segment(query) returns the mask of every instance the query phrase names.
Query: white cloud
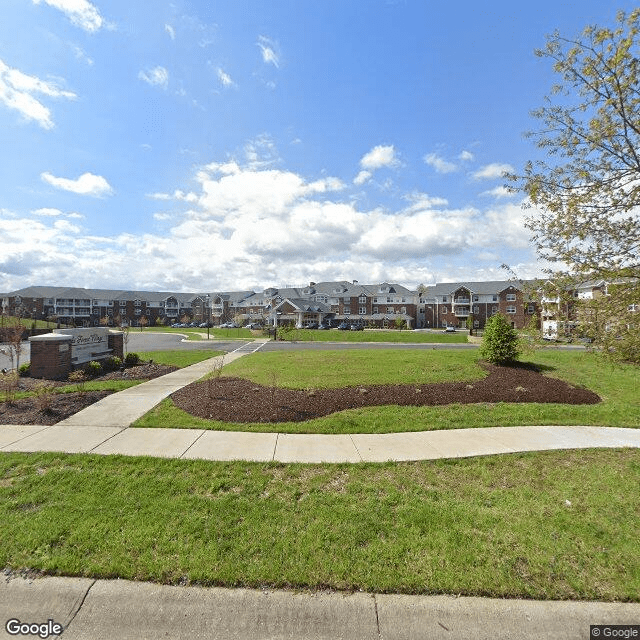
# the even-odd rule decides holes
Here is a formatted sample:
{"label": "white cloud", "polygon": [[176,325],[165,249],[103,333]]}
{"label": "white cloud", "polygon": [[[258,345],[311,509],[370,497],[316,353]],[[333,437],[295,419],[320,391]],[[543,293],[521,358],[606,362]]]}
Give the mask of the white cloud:
{"label": "white cloud", "polygon": [[362,170],[357,175],[353,180],[354,184],[359,185],[361,185],[368,181],[372,176],[372,174],[370,171]]}
{"label": "white cloud", "polygon": [[231,86],[235,86],[234,82],[228,74],[223,71],[219,66],[217,72],[218,79],[219,79],[223,86],[227,87]]}
{"label": "white cloud", "polygon": [[353,183],[357,185],[362,185],[371,179],[375,170],[385,167],[397,167],[400,163],[398,159],[393,145],[379,145],[374,147],[361,158],[360,163],[361,170],[354,179]]}
{"label": "white cloud", "polygon": [[168,34],[171,39],[171,40],[175,40],[176,37],[175,30],[170,24],[165,24],[165,32],[168,33]]}
{"label": "white cloud", "polygon": [[95,32],[104,26],[104,21],[97,8],[87,0],[33,0],[34,5],[42,2],[63,12],[73,24],[89,32]]}
{"label": "white cloud", "polygon": [[463,150],[458,157],[461,161],[471,161],[474,159],[474,155],[470,152],[466,150]]}
{"label": "white cloud", "polygon": [[492,179],[503,178],[505,173],[515,171],[511,165],[503,163],[490,163],[471,174],[474,179]]}
{"label": "white cloud", "polygon": [[54,208],[40,208],[31,212],[35,215],[47,217],[55,217],[63,215],[63,213],[61,210]]}
{"label": "white cloud", "polygon": [[145,71],[140,71],[138,75],[139,78],[152,86],[158,86],[164,89],[167,89],[169,81],[169,74],[166,68],[161,66],[157,66],[152,69]]}
{"label": "white cloud", "polygon": [[366,170],[373,170],[385,167],[393,167],[399,164],[395,154],[395,150],[393,145],[378,145],[365,154],[360,161],[360,166]]}
{"label": "white cloud", "polygon": [[[0,290],[8,291],[33,282],[65,283],[72,267],[77,286],[169,290],[233,290],[313,280],[357,279],[368,284],[386,280],[404,283],[450,279],[502,279],[504,274],[492,273],[491,261],[526,265],[519,272],[531,272],[534,258],[519,203],[492,204],[485,208],[451,208],[445,199],[420,192],[407,193],[403,209],[360,209],[355,202],[340,201],[344,183],[337,177],[305,178],[295,172],[227,159],[198,168],[193,175],[194,188],[170,189],[150,196],[173,203],[171,210],[152,214],[162,233],[124,233],[103,239],[71,223],[69,215],[45,215],[59,210],[43,209],[41,218],[22,219],[9,211],[0,218],[0,244],[6,248],[0,259]],[[512,246],[514,254],[504,253]]]}
{"label": "white cloud", "polygon": [[428,165],[434,168],[436,172],[445,174],[457,171],[457,165],[445,160],[434,153],[424,155],[423,161]]}
{"label": "white cloud", "polygon": [[41,174],[42,180],[59,189],[82,195],[88,195],[96,197],[110,196],[113,192],[112,188],[104,177],[92,174],[87,172],[83,174],[76,180],[56,177],[47,171]]}
{"label": "white cloud", "polygon": [[259,36],[257,44],[261,51],[263,62],[267,64],[271,64],[278,68],[279,68],[280,57],[277,52],[278,46],[276,42],[264,36]]}
{"label": "white cloud", "polygon": [[58,98],[74,99],[78,96],[72,92],[62,89],[56,83],[42,80],[34,76],[30,76],[10,67],[0,60],[0,101],[10,108],[19,111],[25,119],[36,121],[43,129],[50,129],[54,126],[49,109],[32,94],[42,94],[49,97]]}
{"label": "white cloud", "polygon": [[479,195],[488,196],[500,199],[514,197],[515,194],[511,193],[506,187],[502,186],[498,186],[492,189],[483,192]]}

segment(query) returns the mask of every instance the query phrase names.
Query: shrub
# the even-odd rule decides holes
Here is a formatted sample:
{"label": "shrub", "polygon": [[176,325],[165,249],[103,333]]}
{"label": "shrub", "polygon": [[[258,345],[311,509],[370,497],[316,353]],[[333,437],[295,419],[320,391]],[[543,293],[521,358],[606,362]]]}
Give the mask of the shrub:
{"label": "shrub", "polygon": [[35,387],[34,392],[36,406],[42,413],[50,413],[54,395],[53,386],[44,382],[41,382]]}
{"label": "shrub", "polygon": [[131,352],[126,354],[125,360],[125,364],[129,366],[133,366],[138,364],[140,362],[140,358],[139,354],[134,352]]}
{"label": "shrub", "polygon": [[21,365],[20,366],[18,370],[19,376],[24,377],[26,377],[30,376],[30,363],[25,363]]}
{"label": "shrub", "polygon": [[489,319],[485,325],[482,343],[480,350],[481,357],[494,364],[507,364],[517,360],[520,354],[519,341],[517,333],[511,326],[507,318],[500,314],[496,314]]}
{"label": "shrub", "polygon": [[88,376],[95,377],[100,374],[102,370],[102,366],[99,362],[95,361],[91,361],[86,364],[84,368],[85,372]]}
{"label": "shrub", "polygon": [[0,374],[0,393],[2,393],[5,401],[9,404],[13,403],[15,400],[18,387],[18,376],[16,372],[10,372],[5,374]]}
{"label": "shrub", "polygon": [[70,382],[76,383],[77,387],[77,391],[81,392],[85,390],[85,386],[87,375],[81,370],[76,370],[69,373],[68,378]]}
{"label": "shrub", "polygon": [[121,358],[117,356],[109,356],[103,363],[103,368],[108,371],[113,371],[118,370],[122,366],[123,362]]}

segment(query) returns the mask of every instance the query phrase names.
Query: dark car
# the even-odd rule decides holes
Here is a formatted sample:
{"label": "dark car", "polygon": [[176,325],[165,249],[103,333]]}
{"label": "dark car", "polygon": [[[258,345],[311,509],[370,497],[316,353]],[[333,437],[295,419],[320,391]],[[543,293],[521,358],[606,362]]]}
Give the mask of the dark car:
{"label": "dark car", "polygon": [[319,326],[317,322],[311,322],[304,328],[311,329],[318,329]]}
{"label": "dark car", "polygon": [[346,322],[343,322],[339,324],[337,328],[340,330],[349,330],[350,328],[350,324]]}
{"label": "dark car", "polygon": [[350,325],[350,330],[353,331],[362,331],[364,330],[364,326],[360,324],[354,324]]}
{"label": "dark car", "polygon": [[327,330],[331,329],[331,325],[328,323],[323,323],[318,326],[319,331],[320,330]]}

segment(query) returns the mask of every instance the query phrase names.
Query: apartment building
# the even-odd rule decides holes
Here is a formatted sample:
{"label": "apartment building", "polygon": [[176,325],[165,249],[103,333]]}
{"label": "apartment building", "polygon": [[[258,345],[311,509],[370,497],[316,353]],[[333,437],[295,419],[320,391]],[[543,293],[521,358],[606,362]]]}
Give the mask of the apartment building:
{"label": "apartment building", "polygon": [[465,327],[469,324],[473,328],[482,329],[490,317],[499,313],[508,318],[513,328],[523,328],[528,325],[532,317],[538,317],[538,305],[526,295],[527,288],[526,283],[519,281],[490,281],[486,282],[462,282],[442,283],[427,287],[418,293],[418,304],[416,321],[418,328],[425,327],[441,328],[448,327]]}
{"label": "apartment building", "polygon": [[515,328],[523,328],[538,311],[536,304],[526,298],[524,283],[507,281],[442,283],[413,290],[396,283],[361,284],[354,281],[311,282],[307,285],[230,292],[190,293],[135,291],[34,286],[1,295],[2,313],[78,326],[119,325],[133,326],[211,321],[214,325],[233,320],[274,324],[290,323],[299,328],[323,322],[335,324],[344,321],[369,327],[437,328],[470,326],[481,329],[492,315],[501,313],[508,317]]}

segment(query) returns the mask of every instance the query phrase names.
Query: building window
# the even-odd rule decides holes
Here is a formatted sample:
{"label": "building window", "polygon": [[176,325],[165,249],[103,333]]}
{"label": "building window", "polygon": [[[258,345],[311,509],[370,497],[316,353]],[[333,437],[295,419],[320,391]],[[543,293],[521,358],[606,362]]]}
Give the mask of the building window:
{"label": "building window", "polygon": [[447,298],[447,296],[443,296],[442,298],[442,302],[445,303],[448,301]]}
{"label": "building window", "polygon": [[393,314],[394,312],[394,308],[392,307],[387,307],[387,313],[389,314]]}
{"label": "building window", "polygon": [[126,305],[126,301],[120,301],[120,307],[125,307]]}
{"label": "building window", "polygon": [[141,301],[139,300],[135,300],[134,305],[137,307],[141,306]]}
{"label": "building window", "polygon": [[532,314],[536,313],[535,312],[535,305],[533,304],[529,304],[527,308],[527,313]]}
{"label": "building window", "polygon": [[479,306],[474,306],[473,308],[473,312],[474,314],[478,314],[479,312]]}
{"label": "building window", "polygon": [[496,306],[492,306],[491,314],[494,315],[497,313],[497,308]]}
{"label": "building window", "polygon": [[401,313],[406,315],[406,307],[402,307],[401,309]]}
{"label": "building window", "polygon": [[366,307],[364,306],[360,306],[359,309],[359,314],[361,315],[365,315],[366,313]]}
{"label": "building window", "polygon": [[448,307],[445,306],[441,307],[441,314],[445,314],[449,311],[447,311],[447,308]]}
{"label": "building window", "polygon": [[475,328],[479,327],[479,322],[478,320],[474,320],[473,324]]}
{"label": "building window", "polygon": [[373,312],[374,314],[378,314],[379,312],[379,308],[376,306],[373,307]]}
{"label": "building window", "polygon": [[135,315],[137,316],[141,315],[141,310],[139,309],[135,309]]}
{"label": "building window", "polygon": [[511,293],[506,295],[506,300],[510,302],[516,301],[516,294]]}
{"label": "building window", "polygon": [[344,307],[343,312],[346,315],[350,315],[350,307]]}
{"label": "building window", "polygon": [[493,295],[492,297],[492,301],[496,302],[498,300],[498,296],[497,295]]}
{"label": "building window", "polygon": [[516,312],[516,307],[512,305],[510,305],[506,307],[506,313],[511,314],[515,314]]}
{"label": "building window", "polygon": [[474,295],[473,298],[473,302],[477,302],[479,301],[479,297],[478,295]]}
{"label": "building window", "polygon": [[359,303],[364,304],[366,304],[367,299],[365,295],[361,295],[359,298]]}

